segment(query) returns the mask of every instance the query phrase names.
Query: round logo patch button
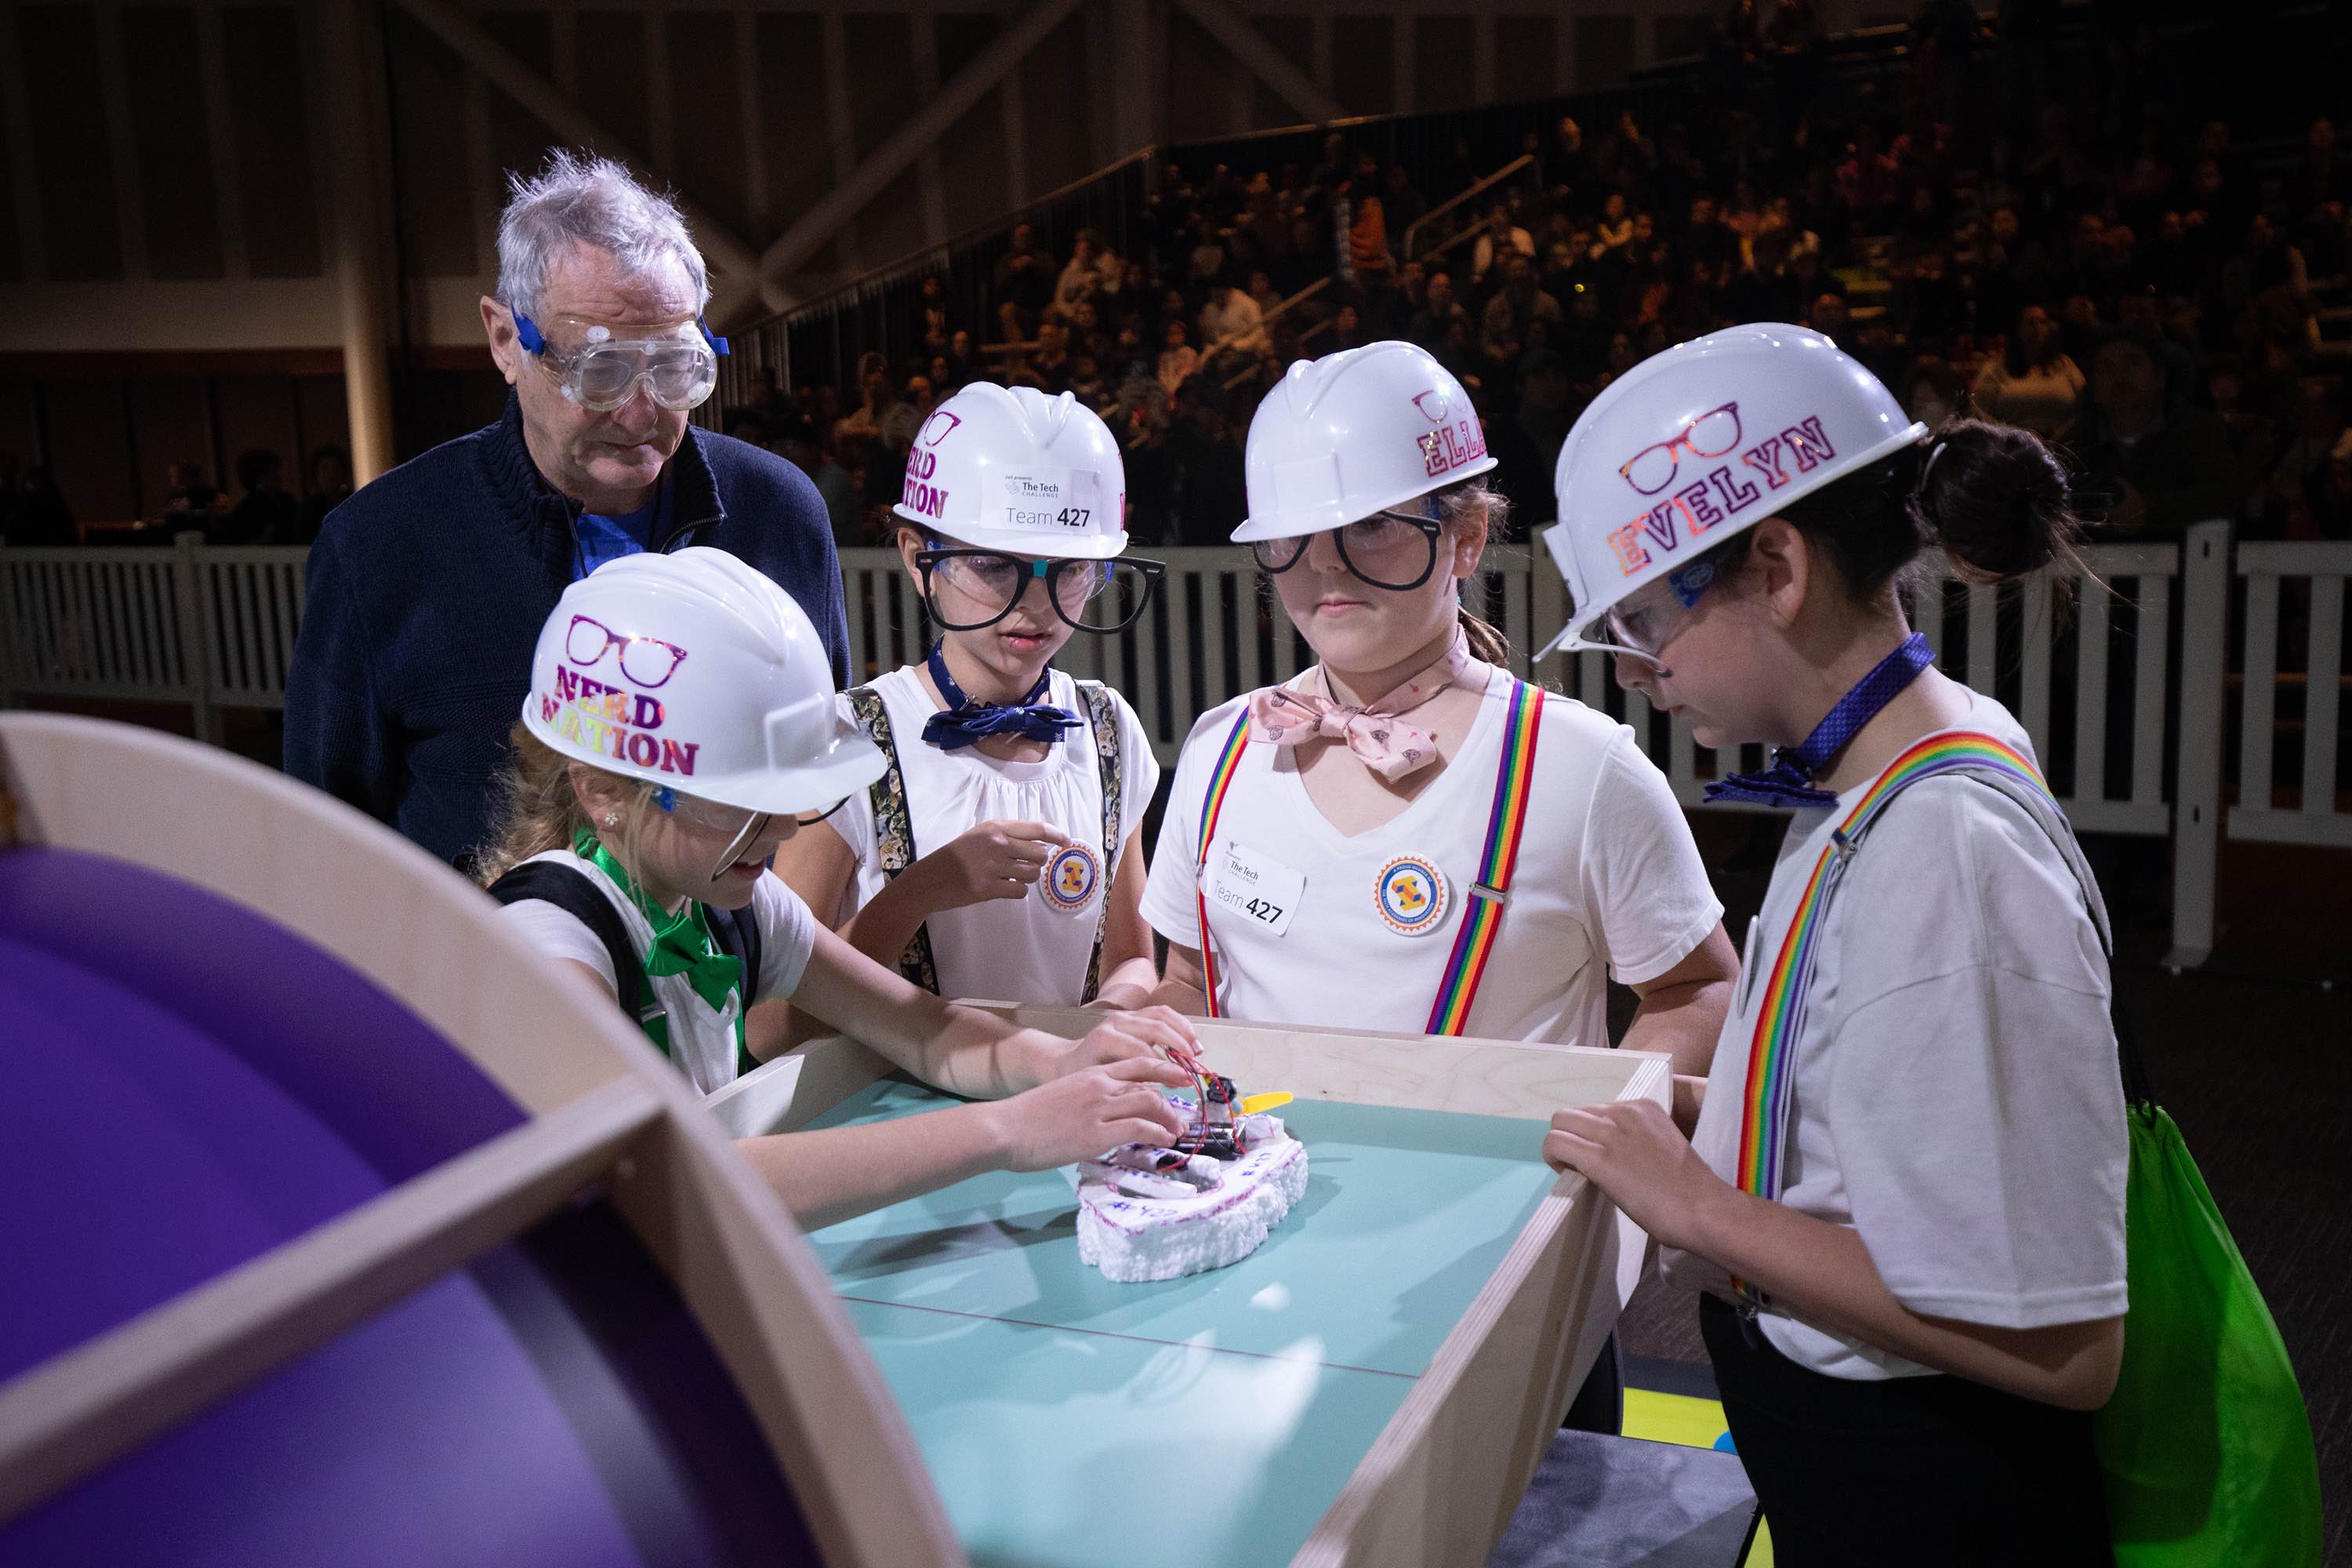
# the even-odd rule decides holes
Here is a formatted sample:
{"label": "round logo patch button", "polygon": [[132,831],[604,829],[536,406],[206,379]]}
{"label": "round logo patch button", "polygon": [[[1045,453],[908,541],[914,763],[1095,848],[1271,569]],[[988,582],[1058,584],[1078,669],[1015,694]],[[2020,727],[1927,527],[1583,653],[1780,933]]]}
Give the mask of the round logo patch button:
{"label": "round logo patch button", "polygon": [[1083,845],[1073,845],[1059,849],[1049,860],[1038,883],[1040,895],[1051,909],[1066,913],[1076,913],[1087,908],[1094,900],[1100,879],[1099,861],[1094,851]]}
{"label": "round logo patch button", "polygon": [[1430,859],[1410,854],[1392,858],[1381,868],[1375,881],[1375,906],[1384,923],[1403,935],[1421,935],[1441,928],[1450,900],[1445,879]]}

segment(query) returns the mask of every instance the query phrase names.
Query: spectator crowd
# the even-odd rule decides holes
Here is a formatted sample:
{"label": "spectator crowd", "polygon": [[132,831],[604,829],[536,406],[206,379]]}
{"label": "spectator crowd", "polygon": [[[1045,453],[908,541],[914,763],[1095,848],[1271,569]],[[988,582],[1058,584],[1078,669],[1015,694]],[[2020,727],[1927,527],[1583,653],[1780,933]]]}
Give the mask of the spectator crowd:
{"label": "spectator crowd", "polygon": [[1330,134],[1311,166],[1164,168],[1118,256],[1093,232],[1055,255],[1024,223],[994,261],[979,318],[960,320],[939,277],[922,282],[919,352],[899,363],[869,353],[850,386],[756,387],[728,426],[789,457],[816,480],[844,547],[886,538],[907,449],[938,400],[974,378],[1072,393],[1105,416],[1124,444],[1136,537],[1161,544],[1220,544],[1244,513],[1243,443],[1254,408],[1290,362],[1387,337],[1420,342],[1472,389],[1498,462],[1497,482],[1530,522],[1552,515],[1550,468],[1570,426],[1598,392],[1640,360],[1722,324],[1779,319],[1819,329],[1877,372],[1918,418],[1973,411],[2030,427],[2062,445],[2107,537],[2163,540],[2206,516],[2234,517],[2248,538],[2352,538],[2352,436],[2347,426],[2344,344],[2322,328],[2352,257],[2346,205],[2352,171],[2328,119],[2311,121],[2300,141],[2242,147],[2227,120],[2183,121],[2141,28],[2094,40],[2095,68],[2056,72],[2021,19],[2006,38],[1960,0],[1930,3],[1911,29],[1902,70],[1843,91],[1823,73],[1821,29],[1801,0],[1758,7],[1742,0],[1713,29],[1688,116],[1652,122],[1629,110],[1594,126],[1568,116],[1524,130],[1521,169],[1471,200],[1447,205],[1482,178],[1464,141],[1442,169],[1417,171]]}

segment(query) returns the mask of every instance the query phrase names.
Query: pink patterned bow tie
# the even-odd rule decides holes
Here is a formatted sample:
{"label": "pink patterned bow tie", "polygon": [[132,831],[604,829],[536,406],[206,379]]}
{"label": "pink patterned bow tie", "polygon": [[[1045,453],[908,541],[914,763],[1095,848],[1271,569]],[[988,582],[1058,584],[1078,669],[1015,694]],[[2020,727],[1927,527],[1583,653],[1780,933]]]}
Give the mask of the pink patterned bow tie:
{"label": "pink patterned bow tie", "polygon": [[1426,730],[1401,721],[1398,716],[1423,706],[1444,689],[1460,683],[1473,663],[1465,636],[1458,633],[1442,658],[1374,702],[1360,706],[1342,704],[1318,693],[1277,686],[1253,692],[1249,699],[1250,739],[1288,747],[1317,737],[1341,740],[1368,768],[1391,782],[1432,763],[1439,755],[1435,738]]}

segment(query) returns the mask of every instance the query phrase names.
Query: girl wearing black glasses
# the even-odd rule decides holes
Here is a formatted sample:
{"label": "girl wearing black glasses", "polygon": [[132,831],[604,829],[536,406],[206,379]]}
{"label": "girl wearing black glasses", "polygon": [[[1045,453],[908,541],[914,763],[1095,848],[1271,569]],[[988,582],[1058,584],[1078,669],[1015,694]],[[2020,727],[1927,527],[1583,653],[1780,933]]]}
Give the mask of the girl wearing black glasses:
{"label": "girl wearing black glasses", "polygon": [[936,994],[1119,1009],[1142,1006],[1156,982],[1150,931],[1138,910],[1145,873],[1137,831],[1160,771],[1135,712],[1117,692],[1053,669],[1052,659],[1075,632],[1118,633],[1145,612],[1160,564],[1124,557],[1124,469],[1108,428],[1074,398],[981,383],[964,388],[935,410],[911,447],[898,514],[901,557],[941,636],[925,658],[843,695],[844,710],[890,757],[889,771],[826,824],[784,845],[777,873],[858,949]]}
{"label": "girl wearing black glasses", "polygon": [[[1213,710],[1195,725],[1179,761],[1143,902],[1143,914],[1170,942],[1161,1002],[1235,1020],[1607,1047],[1606,979],[1612,972],[1643,998],[1625,1044],[1674,1054],[1680,1073],[1703,1074],[1724,1012],[1735,962],[1702,864],[1669,785],[1621,724],[1511,677],[1503,638],[1460,603],[1504,510],[1480,477],[1494,466],[1467,394],[1431,355],[1411,343],[1381,342],[1294,365],[1254,416],[1246,456],[1250,516],[1237,531],[1318,661],[1308,672]],[[1612,1354],[1580,1397],[1575,1425],[1613,1431],[1619,1415]]]}

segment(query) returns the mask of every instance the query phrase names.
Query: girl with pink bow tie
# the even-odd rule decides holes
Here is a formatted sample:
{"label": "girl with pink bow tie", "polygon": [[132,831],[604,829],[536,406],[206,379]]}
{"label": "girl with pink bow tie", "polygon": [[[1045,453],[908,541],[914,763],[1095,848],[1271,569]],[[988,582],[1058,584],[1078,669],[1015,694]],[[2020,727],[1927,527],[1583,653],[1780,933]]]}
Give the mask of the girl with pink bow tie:
{"label": "girl with pink bow tie", "polygon": [[1238,530],[1318,662],[1294,679],[1227,702],[1197,721],[1180,759],[1143,900],[1143,914],[1171,944],[1158,999],[1188,1013],[1355,1028],[1607,1046],[1606,979],[1612,973],[1643,997],[1625,1045],[1673,1053],[1681,1074],[1704,1073],[1736,964],[1687,826],[1664,780],[1621,724],[1511,678],[1502,636],[1460,605],[1460,583],[1472,576],[1508,504],[1479,478],[1494,466],[1467,394],[1424,350],[1391,341],[1297,363],[1254,417],[1246,450],[1250,517]]}
{"label": "girl with pink bow tie", "polygon": [[[1245,451],[1250,516],[1238,530],[1318,662],[1291,681],[1232,700],[1199,719],[1179,760],[1143,898],[1142,914],[1170,944],[1157,1000],[1187,1014],[1380,1031],[1608,1046],[1607,979],[1612,973],[1642,998],[1622,1045],[1673,1054],[1677,1075],[1705,1075],[1737,965],[1692,836],[1666,782],[1618,722],[1512,678],[1502,637],[1459,603],[1507,505],[1478,478],[1494,467],[1469,398],[1456,380],[1418,346],[1388,341],[1295,364],[1255,415]],[[1612,1386],[1585,1426],[1614,1430]]]}

